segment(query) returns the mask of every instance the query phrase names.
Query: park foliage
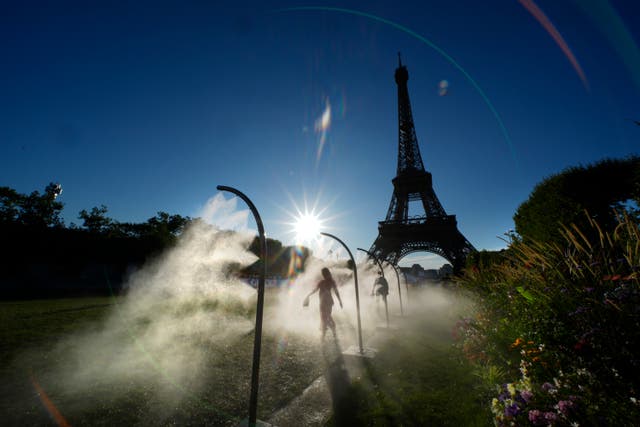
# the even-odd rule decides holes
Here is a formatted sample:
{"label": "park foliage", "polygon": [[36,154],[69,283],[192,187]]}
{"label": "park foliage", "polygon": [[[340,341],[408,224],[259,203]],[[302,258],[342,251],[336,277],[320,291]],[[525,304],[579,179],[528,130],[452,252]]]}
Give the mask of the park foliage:
{"label": "park foliage", "polygon": [[462,291],[470,292],[477,302],[477,312],[459,321],[454,331],[461,351],[488,385],[484,397],[490,406],[496,426],[523,425],[566,426],[589,425],[607,426],[634,425],[640,416],[640,358],[636,350],[640,344],[640,223],[637,206],[640,199],[640,158],[633,156],[623,159],[605,159],[591,165],[572,167],[541,181],[514,215],[516,230],[506,233],[507,248],[500,251],[481,251],[471,254],[460,282]]}
{"label": "park foliage", "polygon": [[598,221],[599,226],[605,230],[611,230],[618,224],[614,210],[619,212],[626,210],[636,215],[635,207],[640,200],[640,157],[631,156],[623,159],[605,159],[590,165],[569,167],[561,172],[547,177],[536,186],[526,201],[519,206],[514,216],[515,231],[524,238],[538,241],[562,243],[564,239],[560,231],[560,224],[575,224],[585,232],[590,232],[588,220],[583,213],[586,209],[590,216]]}
{"label": "park foliage", "polygon": [[514,235],[508,249],[501,255],[502,261],[468,267],[462,280],[462,287],[474,293],[479,303],[477,313],[457,323],[455,333],[462,351],[489,383],[494,383],[493,393],[485,396],[490,403],[496,425],[543,425],[559,426],[590,425],[609,426],[632,425],[640,418],[640,358],[636,350],[640,344],[640,230],[637,220],[626,214],[617,217],[617,225],[607,232],[590,216],[584,213],[586,226],[581,228],[574,224],[559,229],[564,242],[524,240]]}
{"label": "park foliage", "polygon": [[[0,232],[3,236],[4,245],[0,245],[0,264],[3,272],[0,276],[0,298],[21,298],[54,297],[80,295],[102,295],[120,291],[130,273],[177,243],[179,237],[186,228],[201,220],[160,211],[154,216],[143,222],[120,222],[108,216],[108,208],[103,205],[79,212],[80,225],[73,223],[66,225],[61,215],[64,205],[60,200],[61,187],[51,182],[42,193],[35,191],[29,194],[22,194],[9,187],[0,187]],[[270,274],[282,277],[303,271],[305,261],[311,254],[307,248],[283,246],[278,240],[267,238],[268,270]],[[231,265],[229,273],[249,276],[258,274],[261,267],[261,260],[249,266]],[[256,237],[247,249],[258,256],[259,243]],[[292,261],[297,264],[292,269]]]}

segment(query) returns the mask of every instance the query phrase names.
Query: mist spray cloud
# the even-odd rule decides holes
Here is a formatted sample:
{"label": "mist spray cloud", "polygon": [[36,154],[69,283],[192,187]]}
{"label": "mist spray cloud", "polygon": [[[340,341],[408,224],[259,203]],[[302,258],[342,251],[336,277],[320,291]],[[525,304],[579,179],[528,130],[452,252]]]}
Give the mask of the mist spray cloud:
{"label": "mist spray cloud", "polygon": [[[230,272],[232,264],[235,269],[255,262],[257,258],[247,249],[256,234],[247,227],[249,211],[237,211],[236,199],[226,200],[218,194],[203,207],[200,220],[194,220],[182,234],[174,247],[147,263],[128,278],[126,296],[118,298],[114,310],[101,325],[79,334],[73,334],[58,345],[66,355],[63,365],[52,368],[52,373],[66,394],[78,396],[91,395],[97,390],[129,390],[131,386],[140,388],[156,406],[148,411],[172,412],[186,398],[197,393],[209,381],[216,381],[207,375],[207,367],[214,363],[225,365],[234,361],[225,360],[225,349],[253,333],[255,318],[256,291]],[[278,344],[278,355],[286,351],[290,337],[306,343],[312,351],[320,348],[320,318],[318,298],[313,298],[309,307],[302,307],[303,298],[319,283],[321,267],[329,267],[338,286],[345,307],[334,306],[333,314],[338,327],[338,340],[346,347],[357,343],[355,287],[353,273],[345,264],[346,254],[329,246],[324,241],[316,252],[317,257],[309,257],[302,271],[279,289],[270,289],[265,309],[264,334],[275,339],[267,341]],[[365,343],[375,333],[376,327],[384,323],[384,309],[380,301],[370,295],[379,268],[371,263],[363,262],[358,264],[361,316]],[[421,314],[452,306],[454,302],[447,293],[433,291],[427,301],[410,300],[415,313],[420,306]],[[391,314],[399,312],[395,274],[389,269],[387,273],[392,291],[389,297],[389,310]],[[82,399],[83,405],[99,405]]]}

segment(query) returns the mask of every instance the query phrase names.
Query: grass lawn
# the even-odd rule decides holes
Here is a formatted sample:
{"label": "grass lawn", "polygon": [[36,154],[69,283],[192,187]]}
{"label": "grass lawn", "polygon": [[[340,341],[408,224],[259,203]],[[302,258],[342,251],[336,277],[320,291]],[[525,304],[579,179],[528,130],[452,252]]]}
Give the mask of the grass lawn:
{"label": "grass lawn", "polygon": [[454,305],[416,305],[419,300],[414,300],[413,311],[407,319],[396,318],[397,330],[379,332],[380,338],[373,345],[380,348],[374,359],[363,359],[359,375],[352,379],[348,390],[342,393],[344,402],[335,409],[330,425],[371,426],[487,426],[493,424],[486,395],[487,387],[475,373],[473,369],[461,356],[453,344],[451,332],[453,325],[461,313]]}
{"label": "grass lawn", "polygon": [[[95,381],[80,388],[68,387],[68,378],[74,374],[78,360],[69,357],[81,347],[102,342],[103,324],[115,314],[122,299],[108,297],[6,302],[0,302],[0,412],[3,425],[27,426],[55,425],[37,391],[39,387],[70,425],[234,425],[247,416],[253,341],[253,333],[243,334],[225,342],[223,346],[213,346],[204,338],[200,344],[207,347],[210,360],[200,361],[206,365],[195,385],[188,375],[180,377],[165,369],[141,339],[135,337],[145,325],[133,325],[108,336],[109,346],[102,355],[100,347],[91,349],[93,369],[110,371],[113,363],[123,363],[113,356],[113,347],[120,345],[139,353],[139,359],[148,362],[131,366],[131,379],[119,377],[112,380],[105,375],[94,375]],[[265,417],[288,402],[322,373],[321,357],[311,343],[290,338],[285,352],[275,338],[265,335],[263,339],[259,417]]]}
{"label": "grass lawn", "polygon": [[[3,426],[55,425],[52,406],[71,425],[209,425],[232,426],[247,416],[253,340],[251,331],[213,342],[206,337],[184,337],[186,345],[196,345],[204,357],[177,361],[175,365],[194,367],[198,374],[172,369],[172,352],[160,356],[152,340],[153,333],[143,319],[118,328],[119,311],[124,299],[107,297],[9,302],[0,302],[0,414]],[[329,425],[489,425],[488,403],[478,399],[480,382],[451,346],[450,329],[458,314],[449,307],[423,309],[429,315],[422,316],[418,300],[414,300],[414,315],[399,322],[401,330],[391,334],[378,335],[379,356],[362,366],[358,375],[339,385],[343,391],[333,396],[335,413]],[[279,408],[284,406],[327,370],[327,361],[319,340],[290,335],[285,342],[267,329],[263,337],[258,418],[266,419]],[[194,308],[190,307],[172,313],[174,319],[190,316]],[[212,314],[222,308],[214,304],[198,308]],[[246,322],[253,322],[252,313],[247,313]],[[173,334],[173,340],[181,340],[180,335]],[[266,308],[273,295],[267,295]]]}

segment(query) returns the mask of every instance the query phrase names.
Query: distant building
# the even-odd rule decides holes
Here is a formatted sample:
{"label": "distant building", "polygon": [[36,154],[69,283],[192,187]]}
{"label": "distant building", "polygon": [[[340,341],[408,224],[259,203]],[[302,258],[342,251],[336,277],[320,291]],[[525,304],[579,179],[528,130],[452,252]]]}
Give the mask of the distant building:
{"label": "distant building", "polygon": [[430,269],[426,270],[423,270],[422,276],[421,277],[427,280],[438,280],[439,278],[439,274],[438,270],[434,269]]}
{"label": "distant building", "polygon": [[445,264],[438,270],[438,274],[440,278],[443,278],[452,276],[454,271],[452,265],[450,264]]}
{"label": "distant building", "polygon": [[437,282],[453,274],[453,268],[451,264],[444,264],[438,269],[424,269],[420,264],[414,264],[410,267],[400,267],[400,269],[403,273],[408,283],[412,285],[423,285],[429,283]]}
{"label": "distant building", "polygon": [[420,277],[424,271],[424,270],[421,265],[417,264],[413,264],[411,268],[410,267],[411,274],[417,277]]}

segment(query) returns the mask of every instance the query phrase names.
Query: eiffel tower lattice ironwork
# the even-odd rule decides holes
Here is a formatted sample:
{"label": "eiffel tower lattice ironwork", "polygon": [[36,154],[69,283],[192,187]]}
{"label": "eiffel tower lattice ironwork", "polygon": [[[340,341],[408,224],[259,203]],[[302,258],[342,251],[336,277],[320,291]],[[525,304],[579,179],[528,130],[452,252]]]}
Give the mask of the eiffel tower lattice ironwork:
{"label": "eiffel tower lattice ironwork", "polygon": [[[420,153],[415,130],[407,86],[408,76],[407,68],[402,63],[399,55],[399,65],[395,72],[395,79],[398,89],[399,144],[397,174],[392,181],[394,188],[392,199],[385,220],[379,222],[379,234],[369,251],[376,257],[396,264],[400,259],[412,252],[430,252],[441,256],[451,263],[457,273],[464,265],[466,256],[475,249],[458,229],[455,215],[447,215],[433,190],[431,173],[425,170]],[[424,215],[409,217],[409,205],[410,201],[420,201],[424,210]]]}

